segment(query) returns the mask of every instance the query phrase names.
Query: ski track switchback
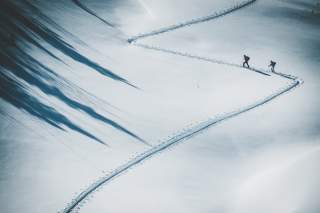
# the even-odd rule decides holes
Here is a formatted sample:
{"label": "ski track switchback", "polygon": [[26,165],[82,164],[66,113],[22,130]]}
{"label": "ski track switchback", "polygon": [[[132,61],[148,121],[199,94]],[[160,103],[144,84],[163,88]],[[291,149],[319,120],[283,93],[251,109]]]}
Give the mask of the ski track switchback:
{"label": "ski track switchback", "polygon": [[171,50],[166,49],[159,47],[155,47],[140,43],[137,41],[144,38],[151,37],[181,28],[200,23],[209,21],[223,16],[232,13],[255,3],[258,0],[247,0],[230,8],[207,16],[194,19],[174,25],[138,35],[127,39],[128,43],[143,48],[156,51],[160,51],[168,54],[172,54],[204,61],[231,66],[253,71],[263,75],[269,76],[272,74],[285,78],[291,81],[290,84],[283,87],[266,97],[260,99],[251,104],[237,110],[219,115],[199,123],[192,124],[184,128],[179,132],[173,136],[166,139],[162,142],[139,154],[122,165],[99,179],[84,190],[73,199],[60,213],[64,213],[79,212],[80,209],[86,202],[93,193],[97,191],[105,184],[125,173],[131,168],[137,165],[159,153],[173,146],[202,132],[212,126],[221,122],[239,115],[261,106],[286,93],[297,87],[303,83],[303,80],[297,77],[282,73],[276,72],[271,73],[264,70],[253,68],[245,68],[240,65],[219,60]]}

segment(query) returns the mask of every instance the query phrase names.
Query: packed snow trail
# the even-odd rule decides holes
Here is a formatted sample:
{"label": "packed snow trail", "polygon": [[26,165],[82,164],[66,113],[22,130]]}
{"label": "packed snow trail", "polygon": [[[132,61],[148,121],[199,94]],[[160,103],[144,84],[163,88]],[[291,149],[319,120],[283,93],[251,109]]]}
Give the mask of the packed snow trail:
{"label": "packed snow trail", "polygon": [[271,76],[270,75],[268,72],[257,69],[252,67],[250,68],[244,67],[240,65],[235,63],[231,63],[220,60],[215,59],[201,56],[195,55],[188,53],[181,52],[173,50],[161,48],[160,47],[152,46],[135,42],[132,42],[132,45],[143,48],[151,50],[153,50],[170,54],[182,56],[194,59],[205,61],[217,64],[232,66],[234,67],[241,68],[253,71],[267,76]]}
{"label": "packed snow trail", "polygon": [[[134,158],[111,172],[94,183],[84,191],[77,196],[72,202],[63,212],[66,213],[70,213],[75,209],[79,209],[77,206],[89,196],[92,193],[96,191],[101,186],[110,181],[116,177],[118,177],[129,169],[147,159],[176,144],[194,136],[214,125],[258,107],[267,103],[279,96],[287,92],[296,87],[302,83],[302,81],[294,77],[287,76],[284,78],[288,78],[292,80],[292,83],[285,87],[280,89],[276,92],[252,104],[238,110],[221,115],[198,124],[180,133],[142,153],[141,153]],[[276,73],[276,74],[281,76],[284,74]]]}
{"label": "packed snow trail", "polygon": [[136,41],[136,40],[148,37],[153,36],[175,30],[185,27],[200,23],[209,21],[226,15],[250,5],[256,2],[258,0],[249,0],[237,4],[230,8],[219,12],[216,12],[207,16],[202,17],[193,19],[188,21],[173,25],[156,30],[138,35],[130,38],[128,40],[129,43]]}
{"label": "packed snow trail", "polygon": [[[189,127],[185,128],[180,132],[159,144],[139,154],[122,165],[99,179],[82,192],[65,207],[62,213],[78,212],[88,197],[90,195],[99,189],[99,188],[113,179],[123,174],[134,166],[139,164],[159,153],[177,144],[198,134],[212,126],[261,106],[286,93],[297,87],[303,83],[303,81],[297,77],[277,72],[272,73],[276,75],[291,80],[291,83],[271,94],[251,104],[237,110],[220,115]],[[132,37],[127,40],[130,43],[136,46],[144,48],[182,56],[214,63],[237,67],[247,69],[240,65],[222,61],[180,52],[172,50],[162,49],[164,48],[150,46],[143,44],[139,44],[136,42],[140,39],[164,33],[184,27],[215,19],[250,5],[258,0],[250,0],[239,4],[227,10],[211,15],[168,27],[158,30]],[[268,72],[253,68],[248,69],[261,74],[271,76]]]}

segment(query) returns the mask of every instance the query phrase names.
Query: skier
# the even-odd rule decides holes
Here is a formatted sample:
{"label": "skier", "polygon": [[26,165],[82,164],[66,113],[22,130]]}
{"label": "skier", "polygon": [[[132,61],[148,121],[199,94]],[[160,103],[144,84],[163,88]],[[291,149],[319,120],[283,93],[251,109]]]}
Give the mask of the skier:
{"label": "skier", "polygon": [[267,67],[271,67],[271,71],[274,72],[275,72],[275,68],[274,70],[276,64],[277,63],[271,60],[270,63],[271,64]]}
{"label": "skier", "polygon": [[244,59],[243,66],[244,68],[246,64],[247,68],[251,68],[250,67],[248,63],[249,59],[250,61],[250,57],[246,55],[244,55]]}

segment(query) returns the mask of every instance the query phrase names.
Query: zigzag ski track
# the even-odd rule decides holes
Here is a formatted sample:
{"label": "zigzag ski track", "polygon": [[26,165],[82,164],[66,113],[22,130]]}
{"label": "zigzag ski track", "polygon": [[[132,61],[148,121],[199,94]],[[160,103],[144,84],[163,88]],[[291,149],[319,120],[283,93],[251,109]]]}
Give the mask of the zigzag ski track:
{"label": "zigzag ski track", "polygon": [[[91,195],[100,188],[100,187],[123,174],[135,165],[139,164],[148,159],[176,144],[194,136],[214,125],[259,107],[292,90],[302,84],[304,82],[297,77],[282,73],[274,72],[273,74],[292,81],[291,83],[266,97],[260,99],[255,102],[237,110],[220,115],[194,125],[186,129],[161,143],[141,153],[134,158],[130,160],[92,184],[68,204],[62,212],[65,213],[78,212],[90,194]],[[238,10],[246,7],[256,2],[258,0],[249,0],[238,4],[231,8],[208,16],[202,17],[178,24],[163,28],[150,32],[138,35],[127,39],[129,43],[139,47],[156,51],[160,51],[165,53],[178,55],[195,59],[242,68],[240,65],[190,54],[178,52],[177,51],[164,49],[160,47],[154,47],[143,44],[139,44],[138,40],[148,37],[154,36],[181,28],[215,19],[234,12]],[[252,68],[249,70],[265,75],[271,75],[267,72],[259,69]]]}

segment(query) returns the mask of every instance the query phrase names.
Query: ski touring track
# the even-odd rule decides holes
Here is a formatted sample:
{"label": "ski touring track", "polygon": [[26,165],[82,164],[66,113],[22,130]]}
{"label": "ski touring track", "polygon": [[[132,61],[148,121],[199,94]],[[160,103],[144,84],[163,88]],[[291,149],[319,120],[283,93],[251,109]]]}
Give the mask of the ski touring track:
{"label": "ski touring track", "polygon": [[277,75],[283,78],[290,80],[290,83],[271,94],[254,102],[244,107],[231,112],[224,113],[204,121],[191,124],[184,128],[179,132],[169,137],[162,142],[139,154],[122,165],[99,179],[90,185],[73,199],[63,210],[58,212],[64,213],[79,212],[80,208],[84,205],[89,198],[104,185],[128,171],[135,166],[160,153],[165,150],[167,150],[173,146],[202,132],[212,126],[261,106],[286,93],[296,88],[303,83],[303,80],[297,77],[279,72],[269,72],[264,70],[253,68],[245,68],[240,65],[219,60],[190,54],[148,45],[137,42],[144,38],[158,35],[181,28],[215,19],[231,13],[248,6],[258,1],[259,0],[247,0],[230,8],[207,16],[194,19],[181,23],[162,28],[157,30],[131,37],[127,39],[128,43],[138,47],[156,51],[160,51],[168,54],[172,54],[204,61],[231,66],[253,71],[265,75],[269,76],[272,74]]}

